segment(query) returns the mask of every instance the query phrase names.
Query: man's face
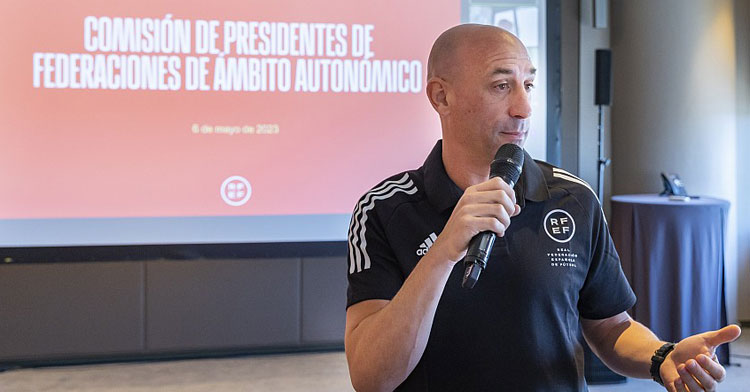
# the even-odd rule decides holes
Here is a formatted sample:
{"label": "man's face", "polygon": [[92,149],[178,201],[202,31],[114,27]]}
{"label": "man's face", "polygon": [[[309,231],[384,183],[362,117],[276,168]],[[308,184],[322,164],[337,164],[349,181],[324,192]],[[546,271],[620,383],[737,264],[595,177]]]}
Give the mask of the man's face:
{"label": "man's face", "polygon": [[526,50],[521,43],[506,35],[496,35],[476,40],[462,48],[461,64],[455,75],[455,81],[450,81],[452,88],[455,107],[450,112],[452,127],[458,134],[454,138],[470,147],[472,151],[483,151],[492,155],[503,144],[512,143],[522,146],[528,136],[529,126],[529,118],[531,114],[530,97],[536,71],[529,58]]}

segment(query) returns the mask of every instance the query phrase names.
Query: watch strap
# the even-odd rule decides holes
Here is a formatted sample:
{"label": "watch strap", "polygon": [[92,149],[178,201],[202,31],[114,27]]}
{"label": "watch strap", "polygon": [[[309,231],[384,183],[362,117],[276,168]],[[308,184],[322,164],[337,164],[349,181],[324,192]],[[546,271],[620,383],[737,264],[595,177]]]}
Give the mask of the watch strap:
{"label": "watch strap", "polygon": [[658,383],[663,386],[663,381],[660,374],[660,367],[666,358],[666,357],[675,347],[676,343],[666,343],[654,352],[654,354],[651,358],[651,362],[650,373],[654,381]]}

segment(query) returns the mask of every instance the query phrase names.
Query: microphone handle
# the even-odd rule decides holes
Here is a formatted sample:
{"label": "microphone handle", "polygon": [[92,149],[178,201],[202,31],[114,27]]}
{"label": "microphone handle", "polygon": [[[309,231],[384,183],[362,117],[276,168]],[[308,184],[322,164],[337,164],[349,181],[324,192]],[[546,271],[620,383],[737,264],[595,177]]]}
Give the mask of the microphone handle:
{"label": "microphone handle", "polygon": [[485,267],[490,254],[494,245],[496,238],[496,233],[489,231],[484,231],[473,237],[469,244],[466,257],[464,259],[465,271],[462,282],[462,287],[470,289],[474,287],[481,273]]}
{"label": "microphone handle", "polygon": [[[470,289],[474,287],[481,273],[485,268],[495,242],[497,235],[491,231],[485,231],[478,234],[471,239],[464,260],[465,270],[462,281],[462,287]],[[503,177],[502,179],[512,187],[514,186],[514,181],[509,181]],[[493,175],[491,178],[498,177]]]}

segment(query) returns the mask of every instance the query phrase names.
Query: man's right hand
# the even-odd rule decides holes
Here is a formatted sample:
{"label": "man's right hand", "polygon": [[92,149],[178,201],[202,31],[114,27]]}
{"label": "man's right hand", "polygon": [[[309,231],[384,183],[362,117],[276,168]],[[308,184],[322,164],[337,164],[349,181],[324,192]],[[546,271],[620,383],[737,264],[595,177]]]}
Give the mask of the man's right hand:
{"label": "man's right hand", "polygon": [[464,257],[471,238],[483,231],[492,231],[502,237],[510,223],[510,218],[520,212],[513,190],[498,177],[466,189],[437,240],[409,275],[399,291],[390,301],[373,299],[354,304],[347,309],[345,344],[351,379],[356,390],[392,390],[402,383],[414,369],[424,353],[432,326],[435,313],[444,288],[455,263]]}
{"label": "man's right hand", "polygon": [[484,231],[492,231],[502,238],[511,222],[511,217],[518,215],[520,211],[520,206],[516,204],[515,193],[511,187],[501,179],[497,177],[467,188],[457,204],[443,230],[430,251],[435,253],[439,253],[449,260],[456,262],[462,260],[466,253],[470,240],[476,235]]}

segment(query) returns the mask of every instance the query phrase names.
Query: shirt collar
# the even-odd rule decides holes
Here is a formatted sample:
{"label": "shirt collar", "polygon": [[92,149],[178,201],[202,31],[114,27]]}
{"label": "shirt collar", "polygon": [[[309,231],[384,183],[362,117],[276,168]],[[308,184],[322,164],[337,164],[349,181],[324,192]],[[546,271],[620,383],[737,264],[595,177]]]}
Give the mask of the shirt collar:
{"label": "shirt collar", "polygon": [[[425,189],[429,200],[440,212],[454,208],[464,191],[458,187],[450,178],[445,169],[442,158],[442,140],[438,140],[423,165]],[[524,199],[537,202],[547,200],[549,195],[545,178],[541,168],[524,149],[524,163],[521,177],[514,188],[516,192],[518,203],[522,207],[526,204]]]}
{"label": "shirt collar", "polygon": [[525,200],[537,202],[545,201],[550,198],[549,192],[544,174],[539,166],[525,149],[524,152],[524,162],[522,170],[522,174],[515,188],[519,205],[524,208]]}

